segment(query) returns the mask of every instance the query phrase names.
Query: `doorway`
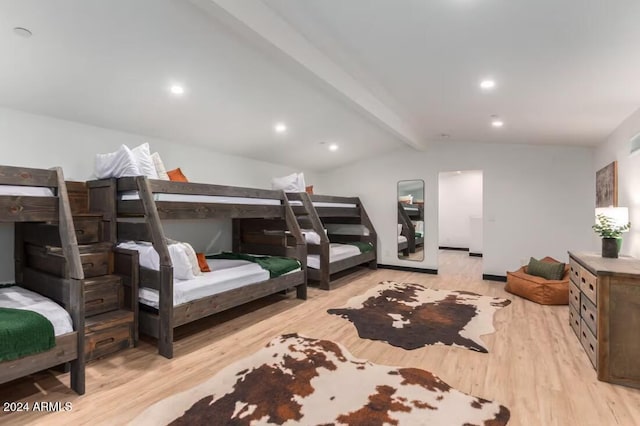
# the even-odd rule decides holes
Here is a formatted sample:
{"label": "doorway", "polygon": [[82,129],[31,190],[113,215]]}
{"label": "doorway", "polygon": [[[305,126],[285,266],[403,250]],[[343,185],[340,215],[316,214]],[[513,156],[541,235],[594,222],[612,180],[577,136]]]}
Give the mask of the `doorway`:
{"label": "doorway", "polygon": [[439,229],[438,273],[444,275],[466,276],[476,278],[482,275],[483,237],[483,172],[479,170],[458,170],[439,173],[438,188],[438,225]]}

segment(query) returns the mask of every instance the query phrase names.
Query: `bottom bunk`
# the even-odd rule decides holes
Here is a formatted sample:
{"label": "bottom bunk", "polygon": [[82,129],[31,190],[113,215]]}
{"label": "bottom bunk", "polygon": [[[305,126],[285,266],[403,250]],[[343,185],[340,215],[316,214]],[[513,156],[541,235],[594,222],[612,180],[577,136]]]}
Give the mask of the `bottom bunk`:
{"label": "bottom bunk", "polygon": [[[14,285],[0,288],[0,321],[2,325],[0,336],[0,383],[5,383],[27,375],[73,361],[78,359],[78,333],[74,330],[72,318],[68,312],[57,303],[35,292]],[[80,394],[84,394],[84,375],[79,373],[84,365],[73,365],[71,372],[71,388]]]}
{"label": "bottom bunk", "polygon": [[[136,253],[139,259],[139,300],[141,308],[139,314],[139,331],[143,333],[159,339],[160,353],[168,358],[172,357],[172,342],[161,342],[162,337],[161,326],[163,322],[171,324],[171,329],[275,293],[281,292],[295,287],[297,299],[306,299],[307,293],[305,272],[297,259],[272,256],[255,256],[231,253],[209,256],[205,260],[208,271],[189,279],[172,279],[172,306],[166,307],[162,304],[161,289],[162,273],[150,260],[146,253],[154,248],[148,244],[127,242],[119,245],[122,254],[128,251]],[[166,318],[166,312],[170,312],[170,318]],[[164,273],[170,275],[171,269]]]}
{"label": "bottom bunk", "polygon": [[[320,281],[320,287],[324,289],[330,289],[330,275],[355,267],[359,265],[366,264],[370,267],[376,267],[376,255],[374,247],[371,243],[356,241],[347,243],[338,243],[332,242],[325,245],[308,245],[307,266],[307,274],[310,279]],[[326,254],[322,255],[323,247],[325,247]]]}

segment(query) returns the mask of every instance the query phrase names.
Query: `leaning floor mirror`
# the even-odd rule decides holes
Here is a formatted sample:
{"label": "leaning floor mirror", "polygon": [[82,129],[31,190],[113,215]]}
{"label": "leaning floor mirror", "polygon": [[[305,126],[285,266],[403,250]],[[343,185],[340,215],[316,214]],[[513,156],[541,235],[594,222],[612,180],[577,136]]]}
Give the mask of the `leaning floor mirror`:
{"label": "leaning floor mirror", "polygon": [[404,260],[422,261],[424,258],[424,180],[404,180],[398,182],[397,191],[397,248],[398,258]]}

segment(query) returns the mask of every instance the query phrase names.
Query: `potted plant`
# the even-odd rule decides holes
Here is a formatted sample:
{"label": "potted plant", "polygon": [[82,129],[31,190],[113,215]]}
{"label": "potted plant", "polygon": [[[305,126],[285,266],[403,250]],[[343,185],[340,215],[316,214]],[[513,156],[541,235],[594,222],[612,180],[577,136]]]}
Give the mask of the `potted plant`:
{"label": "potted plant", "polygon": [[602,239],[602,257],[613,258],[618,258],[619,244],[621,240],[622,233],[630,230],[631,222],[623,225],[617,225],[613,219],[603,214],[598,214],[597,219],[598,223],[592,226],[594,230]]}

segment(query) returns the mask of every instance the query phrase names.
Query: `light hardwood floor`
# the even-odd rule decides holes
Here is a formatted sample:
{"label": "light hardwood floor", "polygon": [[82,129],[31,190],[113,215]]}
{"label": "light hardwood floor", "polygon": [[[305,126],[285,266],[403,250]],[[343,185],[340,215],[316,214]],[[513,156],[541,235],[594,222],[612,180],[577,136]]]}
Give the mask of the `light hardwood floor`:
{"label": "light hardwood floor", "polygon": [[[228,364],[257,350],[277,335],[294,332],[313,337],[329,339],[342,343],[356,356],[380,364],[423,368],[433,372],[453,387],[471,394],[500,402],[511,410],[511,425],[640,425],[640,391],[597,381],[595,372],[568,323],[568,306],[540,306],[504,292],[502,283],[481,280],[481,259],[470,257],[464,252],[441,252],[440,275],[432,275],[385,270],[371,271],[364,269],[339,279],[340,287],[329,292],[311,289],[309,300],[304,302],[289,297],[274,296],[190,326],[177,342],[174,360],[159,357],[149,341],[142,341],[140,346],[90,364],[87,370],[87,394],[79,398],[67,388],[68,374],[60,374],[56,377],[46,373],[0,386],[0,400],[37,401],[70,401],[74,406],[72,412],[0,414],[0,423],[15,425],[26,424],[67,425],[90,424],[122,424],[128,422],[149,405],[172,394],[197,385]],[[488,355],[446,346],[435,346],[408,351],[382,343],[359,339],[351,322],[325,313],[328,308],[339,307],[350,298],[383,280],[418,283],[435,288],[467,290],[483,294],[510,298],[513,303],[495,314],[495,333],[483,337],[489,351]]]}

